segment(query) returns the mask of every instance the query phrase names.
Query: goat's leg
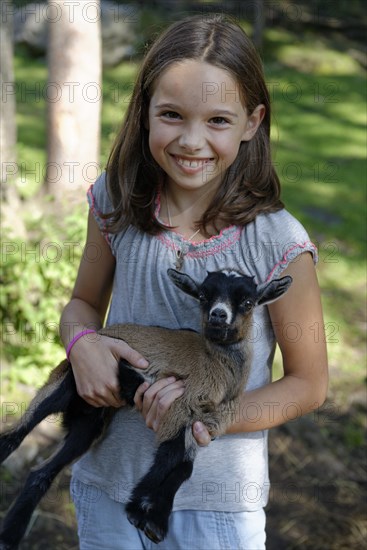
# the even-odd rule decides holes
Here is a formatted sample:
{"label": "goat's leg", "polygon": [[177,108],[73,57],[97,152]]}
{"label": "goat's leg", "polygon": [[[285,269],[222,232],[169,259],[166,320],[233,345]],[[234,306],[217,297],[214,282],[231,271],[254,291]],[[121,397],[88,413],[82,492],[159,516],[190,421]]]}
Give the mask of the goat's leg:
{"label": "goat's leg", "polygon": [[69,432],[61,445],[51,457],[38,467],[32,470],[28,477],[21,493],[5,517],[0,536],[0,550],[16,548],[23,536],[35,508],[47,491],[58,473],[67,465],[87,451],[93,442],[101,435],[105,422],[105,409],[91,407],[86,404],[85,412],[74,418],[73,423],[69,425]]}
{"label": "goat's leg", "polygon": [[51,414],[65,411],[76,393],[75,384],[71,369],[69,369],[62,378],[43,386],[31,402],[28,409],[19,421],[7,431],[0,435],[0,464],[17,448],[26,436],[38,424],[45,418]]}
{"label": "goat's leg", "polygon": [[183,461],[174,468],[167,476],[165,480],[159,487],[151,500],[147,499],[147,509],[143,529],[145,534],[152,542],[157,543],[161,542],[166,537],[168,530],[169,518],[172,511],[173,503],[176,494],[181,485],[190,478],[193,470],[193,462],[191,459]]}
{"label": "goat's leg", "polygon": [[168,529],[168,522],[176,492],[185,480],[191,476],[193,468],[193,463],[196,453],[196,445],[193,441],[188,448],[185,444],[186,430],[191,430],[191,423],[189,428],[183,427],[175,438],[166,441],[160,444],[157,450],[153,464],[150,469],[133,490],[130,500],[126,506],[127,516],[130,522],[138,528],[144,531],[145,535],[155,543],[162,541],[166,536]]}

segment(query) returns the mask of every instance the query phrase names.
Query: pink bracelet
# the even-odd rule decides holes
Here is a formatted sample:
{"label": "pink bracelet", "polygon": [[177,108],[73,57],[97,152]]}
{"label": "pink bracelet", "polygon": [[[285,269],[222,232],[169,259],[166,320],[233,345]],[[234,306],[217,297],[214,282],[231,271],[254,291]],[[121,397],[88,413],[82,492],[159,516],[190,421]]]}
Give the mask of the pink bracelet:
{"label": "pink bracelet", "polygon": [[87,329],[86,329],[76,334],[72,339],[68,345],[66,350],[66,354],[68,361],[69,359],[70,353],[74,345],[79,339],[85,335],[97,332],[95,330]]}

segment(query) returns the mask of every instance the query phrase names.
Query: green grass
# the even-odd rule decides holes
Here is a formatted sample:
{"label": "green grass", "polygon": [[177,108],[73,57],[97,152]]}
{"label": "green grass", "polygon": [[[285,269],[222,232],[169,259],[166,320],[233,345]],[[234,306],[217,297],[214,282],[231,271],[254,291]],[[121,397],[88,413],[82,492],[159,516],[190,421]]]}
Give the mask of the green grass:
{"label": "green grass", "polygon": [[[320,257],[318,272],[322,291],[331,375],[331,386],[343,386],[346,377],[358,384],[364,377],[365,325],[366,318],[365,253],[366,176],[365,159],[366,142],[365,73],[348,53],[331,49],[324,39],[302,36],[302,43],[291,33],[284,31],[269,31],[267,47],[271,57],[266,67],[267,78],[274,102],[275,124],[273,135],[275,158],[282,181],[284,199],[287,207],[306,227],[319,248]],[[333,371],[343,374],[333,378]]]}
{"label": "green grass", "polygon": [[[365,74],[361,67],[341,45],[307,33],[300,39],[289,31],[270,28],[266,33],[264,56],[267,82],[272,96],[274,113],[272,137],[275,162],[283,185],[283,197],[287,207],[307,228],[312,239],[318,244],[320,255],[318,271],[322,291],[333,388],[341,388],[346,382],[361,383],[364,376],[363,360],[365,320],[365,231],[366,173],[364,160],[366,143]],[[31,59],[20,49],[15,56],[15,71],[17,86],[18,160],[22,169],[18,176],[17,187],[25,198],[32,196],[42,182],[42,168],[46,160],[46,107],[43,95],[47,80],[47,71],[44,61]],[[105,165],[113,139],[128,104],[137,67],[135,63],[124,63],[117,67],[104,70],[101,145],[101,164]],[[276,364],[279,371],[279,359]]]}

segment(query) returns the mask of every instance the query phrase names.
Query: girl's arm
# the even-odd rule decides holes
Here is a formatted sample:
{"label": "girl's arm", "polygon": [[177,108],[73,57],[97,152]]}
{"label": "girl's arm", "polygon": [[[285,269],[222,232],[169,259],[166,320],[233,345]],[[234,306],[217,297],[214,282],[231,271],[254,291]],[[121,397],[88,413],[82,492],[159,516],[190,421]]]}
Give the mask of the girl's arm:
{"label": "girl's arm", "polygon": [[[61,338],[66,348],[75,335],[86,328],[97,330],[102,326],[110,299],[115,268],[115,260],[109,247],[102,235],[93,215],[89,212],[87,238],[85,252],[82,258],[71,299],[64,309],[60,321],[60,328]],[[117,363],[121,356],[137,367],[145,367],[149,364],[139,353],[133,350],[124,342],[92,334],[88,334],[79,339],[74,345],[70,353],[73,371],[79,395],[93,406],[112,406],[117,407],[123,404],[119,397],[117,375]],[[98,251],[95,261],[88,259],[88,253],[92,249]]]}
{"label": "girl's arm", "polygon": [[328,382],[327,358],[323,319],[319,287],[312,259],[310,253],[304,253],[295,259],[281,275],[291,275],[294,281],[287,293],[279,300],[268,306],[273,328],[282,354],[284,373],[283,378],[258,389],[243,393],[239,414],[227,433],[250,432],[272,428],[309,412],[322,405],[326,397]]}

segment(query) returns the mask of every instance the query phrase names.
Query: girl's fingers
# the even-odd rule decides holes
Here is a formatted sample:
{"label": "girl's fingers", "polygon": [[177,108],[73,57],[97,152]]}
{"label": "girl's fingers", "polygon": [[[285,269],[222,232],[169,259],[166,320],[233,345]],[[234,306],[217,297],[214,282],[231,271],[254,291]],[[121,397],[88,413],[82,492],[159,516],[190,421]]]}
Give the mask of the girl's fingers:
{"label": "girl's fingers", "polygon": [[127,403],[119,397],[119,390],[114,388],[109,388],[107,385],[102,391],[98,392],[93,390],[92,387],[90,391],[83,395],[83,399],[93,406],[96,407],[110,407],[119,408]]}
{"label": "girl's fingers", "polygon": [[142,412],[144,417],[147,415],[152,407],[158,407],[161,399],[163,404],[167,404],[167,399],[163,400],[165,395],[171,391],[183,386],[183,381],[178,381],[173,377],[169,377],[158,381],[151,385],[144,394]]}
{"label": "girl's fingers", "polygon": [[211,441],[211,437],[205,425],[201,422],[198,421],[193,424],[193,434],[195,438],[195,439],[200,446],[207,446]]}
{"label": "girl's fingers", "polygon": [[162,379],[149,386],[145,383],[139,387],[135,395],[134,401],[137,407],[142,413],[148,427],[156,431],[158,429],[160,422],[172,404],[177,398],[182,396],[184,392],[184,383],[181,379],[177,381],[173,376],[168,378]]}
{"label": "girl's fingers", "polygon": [[[137,389],[134,400],[137,409],[141,411],[148,427],[156,431],[158,430],[160,423],[165,414],[176,399],[182,396],[185,390],[184,380],[177,380],[173,377],[169,377],[158,381],[150,386],[146,381]],[[211,441],[211,437],[205,425],[201,422],[195,422],[193,425],[193,434],[197,442],[201,446],[207,446]]]}
{"label": "girl's fingers", "polygon": [[116,355],[117,359],[123,358],[136,368],[140,368],[144,369],[148,367],[149,365],[148,361],[137,351],[133,349],[125,342],[121,340],[115,343],[114,352]]}
{"label": "girl's fingers", "polygon": [[147,426],[155,431],[157,431],[163,418],[175,400],[182,396],[185,390],[184,386],[177,387],[173,387],[162,396],[158,395],[148,413],[146,417],[146,422]]}
{"label": "girl's fingers", "polygon": [[172,377],[162,379],[150,385],[146,382],[141,385],[136,392],[134,399],[135,404],[143,413],[147,411],[150,407],[157,393],[176,380]]}
{"label": "girl's fingers", "polygon": [[115,408],[119,408],[122,406],[126,405],[126,401],[121,399],[118,392],[116,392],[110,391],[106,396],[104,399],[105,404],[104,406],[114,407]]}
{"label": "girl's fingers", "polygon": [[148,382],[144,382],[144,383],[140,385],[136,391],[134,398],[135,407],[140,411],[142,411],[143,405],[143,401],[144,395],[146,391],[149,387],[149,383]]}

